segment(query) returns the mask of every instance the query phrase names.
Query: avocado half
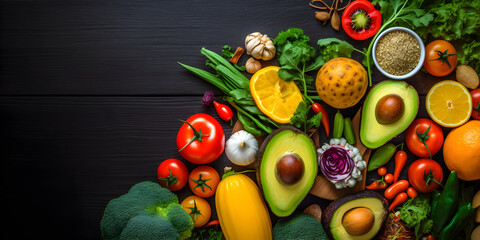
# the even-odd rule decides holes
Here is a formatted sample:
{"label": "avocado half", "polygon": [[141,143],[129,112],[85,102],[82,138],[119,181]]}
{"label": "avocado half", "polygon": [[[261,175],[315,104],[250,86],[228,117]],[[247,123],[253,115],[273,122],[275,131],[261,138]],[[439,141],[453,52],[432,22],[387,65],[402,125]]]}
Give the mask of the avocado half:
{"label": "avocado half", "polygon": [[[276,216],[283,217],[291,215],[299,204],[306,196],[313,185],[317,172],[317,157],[315,145],[311,139],[304,133],[298,129],[290,126],[285,126],[276,130],[266,137],[259,150],[258,156],[259,176],[259,181],[267,203],[272,211]],[[295,159],[300,161],[301,164],[297,164],[289,165],[279,168],[285,156],[295,156]],[[285,183],[279,175],[289,177],[295,175],[291,182]],[[301,175],[296,167],[302,166]],[[298,174],[290,174],[290,172],[296,173]],[[283,175],[278,172],[283,172]]]}
{"label": "avocado half", "polygon": [[[415,118],[418,112],[419,104],[419,97],[415,88],[403,81],[393,80],[386,80],[375,85],[369,92],[363,104],[360,128],[360,138],[362,143],[368,148],[374,149],[380,147],[396,136],[405,131]],[[396,95],[403,99],[404,107],[403,115],[399,119],[392,123],[388,124],[382,124],[377,121],[376,114],[376,108],[377,104],[383,97],[392,94]]]}
{"label": "avocado half", "polygon": [[[368,190],[364,190],[344,197],[336,200],[329,204],[322,214],[322,218],[321,220],[324,227],[331,239],[342,240],[365,240],[372,239],[379,231],[386,220],[388,213],[388,206],[381,194]],[[349,218],[350,224],[353,225],[357,225],[360,230],[365,232],[360,235],[350,233],[354,232],[348,227],[345,218]],[[346,216],[352,211],[357,211],[360,210],[365,210],[373,217],[370,219],[361,214],[353,217]],[[367,223],[373,221],[372,225]],[[364,226],[369,225],[368,228]]]}

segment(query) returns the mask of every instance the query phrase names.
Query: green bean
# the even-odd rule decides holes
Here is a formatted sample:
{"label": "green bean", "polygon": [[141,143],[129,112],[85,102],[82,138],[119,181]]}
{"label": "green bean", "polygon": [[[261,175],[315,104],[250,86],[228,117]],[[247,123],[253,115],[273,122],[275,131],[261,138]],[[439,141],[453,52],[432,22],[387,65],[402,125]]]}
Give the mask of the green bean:
{"label": "green bean", "polygon": [[238,111],[245,115],[253,121],[260,129],[264,131],[268,134],[269,134],[274,131],[273,130],[271,127],[264,124],[262,122],[251,115],[243,109],[235,104],[234,102],[229,102],[231,106],[232,106]]}
{"label": "green bean", "polygon": [[334,122],[333,137],[336,138],[341,138],[343,133],[344,123],[344,118],[342,114],[341,114],[339,110],[337,110],[337,112],[334,118]]}
{"label": "green bean", "polygon": [[349,144],[354,145],[356,144],[356,136],[353,125],[352,121],[348,116],[344,121],[344,130],[343,132],[344,136]]}
{"label": "green bean", "polygon": [[386,164],[394,155],[396,151],[396,146],[391,143],[387,143],[381,147],[376,150],[371,157],[371,158],[368,164],[367,171],[371,171],[376,169]]}
{"label": "green bean", "polygon": [[250,133],[256,136],[261,136],[265,135],[265,132],[257,128],[256,124],[243,114],[241,112],[237,111],[237,116],[239,121],[242,125],[245,130]]}
{"label": "green bean", "polygon": [[181,65],[198,77],[214,85],[222,91],[223,93],[228,94],[232,89],[226,86],[223,80],[217,77],[216,75],[198,68],[193,67],[177,62]]}
{"label": "green bean", "polygon": [[226,59],[214,52],[202,47],[201,52],[202,54],[206,56],[208,60],[212,61],[214,64],[218,65],[222,65],[229,69],[231,72],[237,76],[239,81],[245,82],[249,84],[249,79],[247,78],[239,71],[229,62]]}

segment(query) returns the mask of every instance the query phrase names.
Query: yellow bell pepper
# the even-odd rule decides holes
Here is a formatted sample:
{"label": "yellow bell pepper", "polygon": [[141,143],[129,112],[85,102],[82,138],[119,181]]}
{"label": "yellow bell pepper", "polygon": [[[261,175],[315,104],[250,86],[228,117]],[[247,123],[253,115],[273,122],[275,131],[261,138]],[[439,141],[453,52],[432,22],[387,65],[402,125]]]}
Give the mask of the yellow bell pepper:
{"label": "yellow bell pepper", "polygon": [[240,173],[234,173],[223,178],[217,188],[215,199],[217,213],[222,230],[227,240],[257,240],[268,240],[272,239],[272,226],[268,210],[261,193],[254,181],[245,175]]}

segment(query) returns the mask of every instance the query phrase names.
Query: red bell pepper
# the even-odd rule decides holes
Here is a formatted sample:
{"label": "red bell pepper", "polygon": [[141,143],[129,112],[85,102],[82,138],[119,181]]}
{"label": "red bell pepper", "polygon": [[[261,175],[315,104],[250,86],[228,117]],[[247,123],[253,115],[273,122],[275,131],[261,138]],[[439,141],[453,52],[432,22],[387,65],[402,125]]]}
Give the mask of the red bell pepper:
{"label": "red bell pepper", "polygon": [[382,18],[380,11],[376,10],[373,5],[369,1],[365,0],[356,0],[348,5],[344,11],[342,17],[342,26],[345,31],[348,35],[354,39],[359,40],[363,40],[371,37],[375,35],[379,30],[381,26]]}

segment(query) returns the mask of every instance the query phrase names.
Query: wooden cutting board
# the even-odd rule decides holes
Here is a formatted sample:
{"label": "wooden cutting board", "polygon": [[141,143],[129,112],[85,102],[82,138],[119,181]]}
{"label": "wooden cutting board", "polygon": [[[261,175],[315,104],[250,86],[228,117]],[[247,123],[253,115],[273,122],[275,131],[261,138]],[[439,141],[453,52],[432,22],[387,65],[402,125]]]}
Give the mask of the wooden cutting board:
{"label": "wooden cutting board", "polygon": [[[319,172],[311,189],[309,193],[324,199],[331,200],[335,200],[342,197],[365,189],[366,175],[367,171],[366,167],[362,172],[363,177],[361,181],[356,184],[354,188],[336,189],[334,185],[325,177]],[[365,147],[361,142],[359,136],[360,128],[361,112],[361,108],[356,114],[352,121],[357,139],[357,142],[355,146],[359,151],[368,166],[368,161],[371,153],[371,149]],[[311,137],[317,148],[324,144],[319,142],[319,133],[315,128],[310,131],[306,133]],[[242,125],[238,120],[234,126],[232,132],[233,133],[243,129]],[[251,169],[257,169],[256,161],[255,162],[245,167]],[[260,148],[263,142],[264,137],[256,137]]]}
{"label": "wooden cutting board", "polygon": [[[356,184],[355,187],[351,188],[336,189],[333,183],[332,183],[324,176],[320,174],[316,177],[315,182],[311,189],[309,193],[324,199],[331,200],[335,200],[342,197],[365,189],[365,186],[367,170],[366,167],[362,172],[363,177],[361,181]],[[357,139],[357,142],[355,146],[359,151],[368,166],[368,161],[371,153],[371,149],[365,147],[362,143],[359,136],[360,130],[361,108],[356,114],[352,121]]]}

